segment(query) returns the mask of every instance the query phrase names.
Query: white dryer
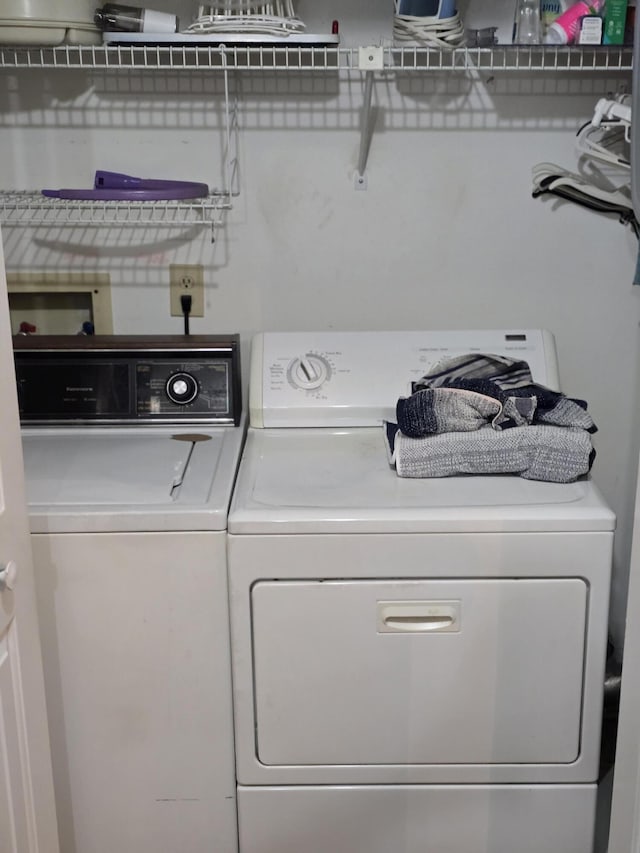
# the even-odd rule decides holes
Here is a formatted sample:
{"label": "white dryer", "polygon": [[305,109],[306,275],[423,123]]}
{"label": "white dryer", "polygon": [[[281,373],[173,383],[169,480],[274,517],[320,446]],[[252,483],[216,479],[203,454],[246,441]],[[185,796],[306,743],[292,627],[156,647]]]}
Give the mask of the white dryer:
{"label": "white dryer", "polygon": [[16,365],[23,430],[23,441],[61,849],[73,853],[177,853],[237,853],[237,835],[226,560],[227,513],[244,435],[241,407],[238,338],[16,338]]}
{"label": "white dryer", "polygon": [[563,485],[505,476],[413,480],[399,478],[388,463],[381,421],[393,418],[397,399],[440,358],[471,352],[497,353],[528,361],[535,381],[557,388],[557,366],[553,338],[540,331],[265,334],[254,339],[251,375],[251,422],[230,512],[228,540],[240,853],[550,853],[591,853],[595,812],[614,517],[589,478]]}

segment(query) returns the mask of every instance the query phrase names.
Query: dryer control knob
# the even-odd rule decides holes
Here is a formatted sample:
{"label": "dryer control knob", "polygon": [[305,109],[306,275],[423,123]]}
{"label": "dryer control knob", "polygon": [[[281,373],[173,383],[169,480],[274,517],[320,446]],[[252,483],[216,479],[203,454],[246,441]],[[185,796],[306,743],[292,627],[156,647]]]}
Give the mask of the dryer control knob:
{"label": "dryer control knob", "polygon": [[290,384],[295,388],[306,390],[314,390],[320,388],[327,380],[331,378],[331,367],[327,361],[323,356],[313,353],[309,353],[304,356],[294,359],[287,371]]}
{"label": "dryer control knob", "polygon": [[171,401],[179,405],[185,405],[193,401],[198,396],[198,383],[192,375],[187,373],[178,373],[169,377],[166,384],[166,394]]}

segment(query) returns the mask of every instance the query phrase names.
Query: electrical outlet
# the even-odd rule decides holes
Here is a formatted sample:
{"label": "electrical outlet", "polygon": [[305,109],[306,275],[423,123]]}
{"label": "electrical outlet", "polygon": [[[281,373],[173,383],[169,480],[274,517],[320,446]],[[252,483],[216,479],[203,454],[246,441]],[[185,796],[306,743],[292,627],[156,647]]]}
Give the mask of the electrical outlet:
{"label": "electrical outlet", "polygon": [[184,295],[191,295],[192,301],[190,316],[204,317],[204,273],[202,265],[170,265],[170,310],[171,316],[183,316],[183,312],[180,297]]}

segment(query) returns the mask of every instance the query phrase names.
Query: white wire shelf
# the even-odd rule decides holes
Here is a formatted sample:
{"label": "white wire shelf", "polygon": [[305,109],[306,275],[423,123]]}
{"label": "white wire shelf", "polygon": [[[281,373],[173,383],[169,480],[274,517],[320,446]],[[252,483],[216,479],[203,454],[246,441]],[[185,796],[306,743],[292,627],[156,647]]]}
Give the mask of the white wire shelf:
{"label": "white wire shelf", "polygon": [[258,70],[337,70],[343,65],[349,68],[347,55],[352,52],[328,46],[324,47],[264,45],[231,46],[201,45],[110,45],[106,47],[84,46],[64,46],[53,48],[24,48],[0,47],[0,68],[39,68],[127,70],[207,70],[211,69]]}
{"label": "white wire shelf", "polygon": [[550,71],[584,72],[597,71],[632,71],[632,47],[595,46],[591,47],[526,46],[498,45],[490,48],[460,48],[450,51],[441,51],[409,47],[388,49],[388,60],[384,63],[397,71],[437,71],[456,70],[521,71],[525,72]]}
{"label": "white wire shelf", "polygon": [[[212,45],[112,45],[102,46],[20,47],[0,46],[0,68],[33,69],[186,70],[228,69],[252,71],[360,71],[358,64],[358,48],[344,48],[329,46],[236,45],[223,47]],[[563,47],[547,46],[518,47],[507,44],[486,48],[460,48],[449,51],[409,47],[384,47],[384,69],[401,72],[458,71],[477,69],[489,71],[556,71],[579,72],[606,71],[632,71],[632,47],[600,46]]]}
{"label": "white wire shelf", "polygon": [[82,201],[48,198],[36,191],[0,191],[0,221],[7,226],[59,226],[150,225],[168,227],[186,227],[192,225],[221,225],[224,211],[230,210],[232,205],[228,194],[212,195],[202,199],[175,201]]}

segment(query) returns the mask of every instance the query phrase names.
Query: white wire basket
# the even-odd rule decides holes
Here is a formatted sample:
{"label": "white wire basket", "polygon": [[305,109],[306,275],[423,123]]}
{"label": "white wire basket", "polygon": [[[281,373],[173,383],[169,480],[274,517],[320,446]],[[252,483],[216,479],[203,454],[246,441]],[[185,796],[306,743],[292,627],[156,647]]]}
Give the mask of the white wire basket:
{"label": "white wire basket", "polygon": [[277,0],[273,3],[263,4],[256,3],[251,0],[229,0],[221,5],[199,4],[196,20],[187,28],[186,32],[197,33],[228,33],[265,34],[273,36],[287,36],[305,31],[305,24],[296,16],[293,0]]}
{"label": "white wire basket", "polygon": [[198,17],[209,16],[255,16],[296,17],[294,7],[293,0],[278,0],[274,3],[264,4],[255,3],[251,0],[230,0],[222,4],[200,4],[198,8]]}

